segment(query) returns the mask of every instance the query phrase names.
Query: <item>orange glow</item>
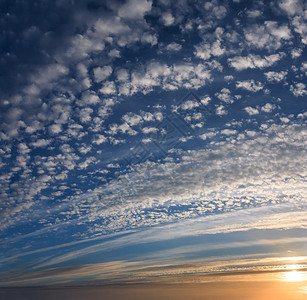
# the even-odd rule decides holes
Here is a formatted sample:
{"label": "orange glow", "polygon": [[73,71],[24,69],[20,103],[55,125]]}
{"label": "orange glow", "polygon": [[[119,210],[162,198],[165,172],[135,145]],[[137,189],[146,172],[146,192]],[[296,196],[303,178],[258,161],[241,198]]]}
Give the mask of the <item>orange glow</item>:
{"label": "orange glow", "polygon": [[287,272],[283,274],[284,278],[284,281],[293,282],[297,282],[306,280],[306,279],[303,272],[295,271],[291,271],[293,272]]}

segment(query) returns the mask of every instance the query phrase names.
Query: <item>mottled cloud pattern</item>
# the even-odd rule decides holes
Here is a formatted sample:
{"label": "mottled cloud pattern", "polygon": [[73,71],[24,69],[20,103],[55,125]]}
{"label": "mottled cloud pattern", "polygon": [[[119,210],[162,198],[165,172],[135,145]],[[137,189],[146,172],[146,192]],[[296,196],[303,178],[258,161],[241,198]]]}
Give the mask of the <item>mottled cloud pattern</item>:
{"label": "mottled cloud pattern", "polygon": [[1,1],[0,110],[0,286],[136,282],[189,274],[209,274],[240,270],[250,272],[281,268],[280,258],[290,253],[306,262],[306,217],[307,113],[306,108],[307,86],[307,4],[304,0],[260,1],[231,1],[219,0],[190,2],[182,0],[58,1]]}

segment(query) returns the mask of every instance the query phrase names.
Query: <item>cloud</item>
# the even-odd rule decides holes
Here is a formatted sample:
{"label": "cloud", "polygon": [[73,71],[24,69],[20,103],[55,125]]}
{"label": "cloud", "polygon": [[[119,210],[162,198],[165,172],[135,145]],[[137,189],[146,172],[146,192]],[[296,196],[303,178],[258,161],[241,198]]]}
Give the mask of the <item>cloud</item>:
{"label": "cloud", "polygon": [[274,82],[279,82],[285,79],[287,75],[288,72],[287,71],[283,71],[277,72],[272,71],[268,72],[264,73],[264,74],[266,77],[268,81],[272,82],[276,81]]}
{"label": "cloud", "polygon": [[224,102],[230,104],[234,102],[234,100],[229,89],[225,88],[223,88],[220,93],[215,93],[215,96]]}
{"label": "cloud", "polygon": [[93,70],[95,79],[96,82],[100,82],[106,79],[110,76],[112,72],[112,68],[109,66],[105,66],[103,67],[98,67]]}
{"label": "cloud", "polygon": [[121,95],[130,96],[136,93],[140,93],[147,94],[151,92],[156,88],[160,88],[167,91],[179,90],[179,88],[198,89],[211,80],[211,67],[201,64],[196,65],[189,63],[185,63],[170,65],[158,62],[151,62],[146,65],[144,71],[134,70],[131,73],[131,80],[127,82],[118,82],[118,89]]}
{"label": "cloud", "polygon": [[181,45],[177,43],[173,42],[171,43],[166,46],[166,50],[169,51],[177,52],[181,50],[182,49],[182,45]]}
{"label": "cloud", "polygon": [[295,83],[295,84],[290,86],[290,91],[297,97],[307,95],[307,92],[306,85],[302,83]]}
{"label": "cloud", "polygon": [[62,126],[59,124],[54,124],[49,127],[49,132],[52,134],[57,134],[61,132],[62,130]]}
{"label": "cloud", "polygon": [[149,44],[153,46],[157,44],[158,42],[158,38],[156,34],[148,33],[150,32],[145,32],[142,36],[141,41],[145,44]]}
{"label": "cloud", "polygon": [[170,26],[174,24],[175,20],[171,13],[169,12],[164,12],[161,17],[161,19],[162,23],[166,26]]}
{"label": "cloud", "polygon": [[228,111],[227,113],[226,109],[224,105],[219,105],[216,109],[216,114],[220,116],[227,115]]}
{"label": "cloud", "polygon": [[108,139],[104,136],[100,134],[98,134],[94,140],[93,143],[99,145],[106,142],[107,140]]}
{"label": "cloud", "polygon": [[144,15],[151,10],[152,2],[153,1],[147,0],[128,0],[125,4],[120,7],[118,11],[118,15],[122,18],[131,20],[139,19],[143,19]]}
{"label": "cloud", "polygon": [[291,57],[294,58],[292,59],[300,57],[302,53],[302,49],[300,48],[295,48],[297,49],[292,49],[291,53]]}
{"label": "cloud", "polygon": [[283,0],[278,3],[279,7],[287,13],[292,16],[296,14],[301,12],[302,6],[302,1],[300,0]]}
{"label": "cloud", "polygon": [[204,60],[207,60],[211,58],[216,56],[218,57],[223,55],[227,53],[226,47],[222,45],[225,44],[225,40],[230,39],[231,41],[230,35],[229,33],[225,34],[225,30],[221,27],[217,27],[213,34],[208,38],[208,37],[204,38],[203,42],[195,46],[195,48],[194,55]]}
{"label": "cloud", "polygon": [[269,113],[273,111],[276,107],[276,105],[270,103],[266,103],[261,109],[263,111],[267,113]]}
{"label": "cloud", "polygon": [[198,45],[195,48],[196,50],[194,54],[198,57],[204,60],[207,60],[211,58],[211,56],[220,56],[224,54],[225,52],[225,48],[222,48],[221,45],[221,41],[218,40],[213,43],[214,44],[209,43],[206,43]]}
{"label": "cloud", "polygon": [[255,115],[259,114],[259,110],[256,108],[255,108],[248,106],[249,107],[245,107],[244,110],[250,115]]}
{"label": "cloud", "polygon": [[88,107],[81,109],[79,113],[80,121],[83,123],[87,123],[91,121],[91,114],[93,113],[93,109],[92,109]]}
{"label": "cloud", "polygon": [[241,71],[247,69],[254,69],[258,68],[262,69],[273,65],[285,56],[285,53],[281,52],[281,53],[262,57],[258,55],[249,54],[247,57],[237,56],[233,58],[229,58],[228,61],[229,65],[239,71]]}
{"label": "cloud", "polygon": [[[98,283],[109,281],[120,284],[142,281],[157,283],[176,282],[174,276],[190,274],[192,278],[186,277],[185,282],[194,282],[197,275],[202,276],[202,282],[211,281],[213,277],[207,277],[210,275],[215,277],[221,275],[236,275],[271,272],[283,271],[285,262],[291,264],[294,259],[303,266],[307,258],[303,256],[295,258],[291,257],[286,258],[269,253],[270,256],[264,257],[263,253],[251,253],[247,255],[237,255],[203,258],[197,261],[192,259],[186,259],[184,255],[195,252],[215,250],[244,248],[250,246],[254,248],[264,248],[272,244],[272,240],[276,245],[300,243],[301,244],[307,240],[303,238],[290,237],[286,238],[259,239],[252,241],[240,241],[224,243],[220,243],[216,245],[207,245],[202,249],[200,245],[188,247],[179,247],[174,249],[158,251],[152,254],[150,262],[147,257],[141,256],[140,260],[126,261],[128,260],[114,260],[107,262],[92,264],[77,265],[70,267],[60,267],[37,271],[33,271],[23,275],[11,276],[5,279],[13,286],[19,283],[28,284],[35,282],[41,284],[47,280],[49,285],[58,282],[74,282],[83,275]],[[178,261],[181,256],[183,261]],[[175,259],[168,259],[172,256]]]}
{"label": "cloud", "polygon": [[287,25],[278,25],[278,23],[274,21],[265,21],[263,25],[254,25],[244,30],[245,37],[248,45],[261,49],[265,49],[269,50],[274,51],[278,49],[282,46],[284,41],[290,40],[292,38],[290,30]]}
{"label": "cloud", "polygon": [[[104,241],[90,246],[86,246],[51,259],[37,266],[39,268],[55,265],[68,261],[74,260],[86,255],[91,255],[94,253],[99,253],[133,245],[138,245],[150,243],[155,243],[172,239],[174,240],[182,238],[225,233],[244,232],[249,230],[266,229],[280,229],[289,230],[295,228],[307,226],[304,216],[304,212],[298,210],[293,212],[289,205],[278,205],[272,210],[272,206],[266,207],[247,209],[243,211],[230,212],[221,214],[202,217],[184,221],[179,224],[171,224],[147,229],[143,231],[129,234],[110,241]],[[227,245],[215,245],[208,248],[219,249],[229,246],[230,248],[234,246],[230,243]],[[240,247],[244,244],[248,247],[248,243],[240,243],[235,246]],[[258,244],[265,243],[265,241],[259,241]],[[283,223],[279,222],[282,217]]]}
{"label": "cloud", "polygon": [[307,28],[306,21],[307,19],[306,12],[304,16],[297,16],[293,19],[293,23],[292,23],[295,28],[295,32],[296,32],[300,35],[302,43],[305,45],[307,44]]}
{"label": "cloud", "polygon": [[307,62],[303,62],[301,66],[300,71],[303,72],[307,77]]}
{"label": "cloud", "polygon": [[100,89],[99,92],[106,95],[112,95],[116,94],[116,87],[115,83],[111,81],[107,81],[107,83],[106,81]]}
{"label": "cloud", "polygon": [[261,82],[259,82],[252,80],[247,80],[245,81],[237,81],[236,84],[236,88],[239,88],[247,90],[253,92],[257,92],[263,89],[263,86]]}
{"label": "cloud", "polygon": [[221,131],[222,134],[227,135],[232,135],[237,134],[237,130],[225,129]]}
{"label": "cloud", "polygon": [[148,134],[157,132],[159,130],[155,127],[145,127],[141,129],[143,130],[142,131],[144,134]]}
{"label": "cloud", "polygon": [[143,122],[143,118],[139,115],[133,113],[129,113],[127,114],[122,117],[123,121],[124,121],[130,125],[130,126],[134,126],[139,124]]}
{"label": "cloud", "polygon": [[36,141],[31,143],[32,146],[35,147],[45,147],[49,145],[52,141],[51,139],[40,139]]}

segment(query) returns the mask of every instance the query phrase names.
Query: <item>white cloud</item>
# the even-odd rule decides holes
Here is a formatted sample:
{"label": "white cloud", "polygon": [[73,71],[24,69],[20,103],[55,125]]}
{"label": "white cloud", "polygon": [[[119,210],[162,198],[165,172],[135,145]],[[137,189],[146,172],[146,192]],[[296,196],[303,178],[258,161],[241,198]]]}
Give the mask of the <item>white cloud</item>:
{"label": "white cloud", "polygon": [[175,20],[173,16],[170,12],[164,12],[161,17],[162,23],[166,26],[170,26],[174,24]]}
{"label": "white cloud", "polygon": [[118,15],[122,18],[131,20],[132,19],[142,19],[146,13],[150,11],[151,10],[152,2],[151,0],[129,0],[123,5],[122,5],[118,11]]}
{"label": "white cloud", "polygon": [[100,99],[95,92],[91,91],[87,91],[82,93],[81,101],[78,101],[78,103],[81,107],[82,106],[94,105],[100,102]]}
{"label": "white cloud", "polygon": [[125,69],[119,69],[116,74],[118,82],[119,81],[124,81],[124,82],[128,80],[130,76],[128,71]]}
{"label": "white cloud", "polygon": [[244,110],[250,115],[255,115],[259,114],[259,110],[256,108],[255,108],[248,106],[249,107],[245,107]]}
{"label": "white cloud", "polygon": [[285,123],[289,123],[290,121],[290,119],[286,117],[281,117],[280,120]]}
{"label": "white cloud", "polygon": [[[21,154],[25,155],[29,153],[31,151],[28,146],[24,143],[19,143],[18,146],[18,152]],[[4,152],[5,151],[1,151],[0,154],[2,154],[3,156]]]}
{"label": "white cloud", "polygon": [[157,132],[159,130],[155,127],[145,127],[141,129],[143,130],[142,131],[144,134],[148,134]]}
{"label": "white cloud", "polygon": [[181,50],[182,49],[182,45],[181,45],[177,43],[173,42],[171,43],[166,46],[166,50],[169,51],[177,52]]}
{"label": "white cloud", "polygon": [[297,16],[293,19],[292,23],[295,29],[294,30],[298,33],[300,34],[302,43],[305,45],[307,44],[307,8],[304,12],[304,16]]}
{"label": "white cloud", "polygon": [[221,105],[217,107],[216,110],[216,114],[220,116],[227,115],[228,112],[227,111],[224,105]]}
{"label": "white cloud", "polygon": [[302,49],[300,48],[295,48],[297,49],[292,49],[291,52],[291,56],[293,59],[296,58],[300,57],[302,53]]}
{"label": "white cloud", "polygon": [[248,10],[247,12],[247,16],[250,18],[256,18],[260,17],[262,13],[261,11],[256,9],[251,9],[253,10]]}
{"label": "white cloud", "polygon": [[290,86],[290,91],[297,97],[307,95],[307,92],[306,85],[302,83],[295,83],[295,84]]}
{"label": "white cloud", "polygon": [[221,131],[222,134],[227,135],[233,135],[237,134],[237,130],[227,129],[225,129]]}
{"label": "white cloud", "polygon": [[234,102],[234,101],[233,97],[232,97],[229,89],[225,88],[224,88],[220,91],[222,92],[215,93],[215,96],[224,102],[230,104]]}
{"label": "white cloud", "polygon": [[261,109],[263,111],[267,113],[269,113],[273,111],[276,107],[276,105],[270,103],[266,103]]}
{"label": "white cloud", "polygon": [[303,62],[301,66],[300,71],[303,72],[307,77],[307,62]]}
{"label": "white cloud", "polygon": [[49,132],[52,134],[57,134],[61,132],[62,130],[62,128],[61,124],[54,124],[49,127]]}
{"label": "white cloud", "polygon": [[41,124],[38,120],[34,120],[31,124],[32,125],[27,126],[25,130],[25,132],[31,134],[41,129],[42,129],[42,125]]}
{"label": "white cloud", "polygon": [[93,109],[92,109],[88,107],[81,109],[79,113],[80,121],[83,123],[87,123],[91,121],[91,114],[93,113]]}
{"label": "white cloud", "polygon": [[116,88],[115,83],[111,81],[108,81],[104,83],[101,89],[99,89],[99,92],[106,95],[112,95],[116,94]]}
{"label": "white cloud", "polygon": [[292,16],[296,14],[301,12],[302,8],[302,1],[300,0],[280,0],[282,1],[278,1],[278,3],[279,7],[287,13]]}
{"label": "white cloud", "polygon": [[283,0],[279,3],[279,7],[288,15],[289,19],[292,24],[294,28],[294,31],[298,33],[300,36],[303,44],[307,44],[307,27],[306,23],[307,17],[307,9],[305,2],[301,0]]}
{"label": "white cloud", "polygon": [[186,63],[171,65],[155,62],[151,62],[146,67],[144,71],[131,71],[131,80],[127,82],[120,82],[118,87],[120,94],[128,96],[140,92],[144,94],[148,94],[158,87],[167,90],[176,90],[180,88],[197,89],[205,85],[207,82],[211,80],[211,75],[210,68],[203,64],[194,65],[190,63]]}
{"label": "white cloud", "polygon": [[40,139],[36,141],[31,143],[32,146],[36,148],[37,147],[45,147],[49,145],[52,141],[51,139]]}
{"label": "white cloud", "polygon": [[204,140],[205,140],[209,139],[213,137],[218,133],[214,132],[206,132],[208,133],[201,134],[199,137]]}
{"label": "white cloud", "polygon": [[212,11],[216,18],[219,19],[223,19],[227,14],[227,9],[223,6],[216,6],[212,9],[214,10]]}
{"label": "white cloud", "polygon": [[129,113],[127,114],[122,117],[123,121],[124,121],[130,125],[130,126],[134,126],[139,124],[143,122],[143,118],[141,116],[134,113]]}
{"label": "white cloud", "polygon": [[206,95],[207,96],[205,96],[200,99],[202,104],[206,106],[207,106],[212,99],[211,97]]}
{"label": "white cloud", "polygon": [[230,75],[226,75],[228,76],[224,76],[224,79],[227,81],[232,81],[234,78],[234,76]]}
{"label": "white cloud", "polygon": [[265,21],[263,25],[254,25],[244,30],[245,37],[248,45],[253,46],[260,49],[275,50],[279,49],[283,44],[283,40],[291,40],[291,33],[289,28],[285,25],[279,26],[277,22],[273,21]]}
{"label": "white cloud", "polygon": [[142,139],[142,143],[146,144],[152,142],[152,139],[150,138],[144,138],[146,139]]}
{"label": "white cloud", "polygon": [[106,142],[107,140],[107,139],[104,135],[98,134],[97,133],[95,140],[94,138],[93,143],[99,145]]}
{"label": "white cloud", "polygon": [[[120,52],[118,49],[113,49],[108,53],[109,57],[114,58],[119,58],[121,57]],[[121,46],[124,46],[126,42],[127,44],[128,42],[127,41],[123,41]]]}
{"label": "white cloud", "polygon": [[32,96],[36,96],[40,94],[42,90],[49,89],[51,89],[57,82],[58,79],[68,74],[69,70],[65,65],[61,64],[57,63],[59,64],[51,64],[38,71],[38,72],[32,75],[30,79],[31,83],[31,84],[26,86],[23,90],[24,93],[29,95]]}
{"label": "white cloud", "polygon": [[276,81],[274,82],[279,82],[285,79],[288,72],[287,71],[283,71],[277,72],[271,71],[263,74],[266,76],[267,80],[271,82]]}
{"label": "white cloud", "polygon": [[196,56],[204,60],[208,60],[209,59],[213,56],[219,56],[223,55],[226,51],[226,49],[221,46],[221,42],[222,41],[218,40],[213,43],[203,43],[196,46],[195,47],[196,51],[194,52],[195,56]]}
{"label": "white cloud", "polygon": [[79,162],[78,164],[78,168],[82,169],[86,169],[88,166],[94,162],[95,162],[95,158],[93,157],[87,157],[83,162]]}
{"label": "white cloud", "polygon": [[197,107],[199,107],[199,103],[195,101],[190,100],[186,100],[188,101],[183,102],[180,107],[184,110],[188,110],[193,109]]}
{"label": "white cloud", "polygon": [[111,135],[115,135],[119,132],[130,135],[137,135],[137,131],[136,131],[130,127],[131,126],[127,123],[125,122],[119,125],[117,124],[112,124],[109,126],[109,130],[106,132]]}
{"label": "white cloud", "polygon": [[218,57],[224,55],[226,52],[226,47],[222,46],[224,38],[228,40],[229,40],[229,36],[225,35],[224,30],[223,28],[219,27],[218,26],[212,35],[211,39],[206,38],[203,42],[195,46],[195,48],[194,55],[204,60],[207,60],[211,58],[216,56]]}
{"label": "white cloud", "polygon": [[252,80],[248,80],[244,81],[237,81],[236,84],[236,88],[240,88],[253,92],[257,92],[263,89],[263,86],[261,82],[259,82]]}
{"label": "white cloud", "polygon": [[260,68],[260,69],[268,67],[274,65],[274,64],[285,56],[285,53],[282,52],[278,54],[273,54],[268,56],[260,57],[259,55],[255,55],[249,54],[248,56],[244,57],[241,56],[237,56],[233,58],[229,58],[228,61],[229,65],[239,71],[247,69],[251,69]]}
{"label": "white cloud", "polygon": [[95,81],[99,83],[100,82],[104,80],[110,76],[112,72],[112,68],[109,66],[105,66],[103,67],[98,67],[93,69],[94,77],[95,77]]}
{"label": "white cloud", "polygon": [[141,42],[151,44],[153,46],[157,44],[158,43],[158,39],[156,34],[148,33],[150,32],[146,32],[142,35],[141,40]]}

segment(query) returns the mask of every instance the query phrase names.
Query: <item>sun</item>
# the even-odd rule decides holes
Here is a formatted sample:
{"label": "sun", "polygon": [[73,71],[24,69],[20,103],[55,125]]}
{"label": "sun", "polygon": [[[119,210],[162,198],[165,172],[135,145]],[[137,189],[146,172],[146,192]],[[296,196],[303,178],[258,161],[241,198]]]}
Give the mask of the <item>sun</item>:
{"label": "sun", "polygon": [[304,274],[301,272],[295,270],[290,272],[285,272],[283,275],[285,281],[292,282],[297,282],[302,281],[306,278],[304,278]]}

